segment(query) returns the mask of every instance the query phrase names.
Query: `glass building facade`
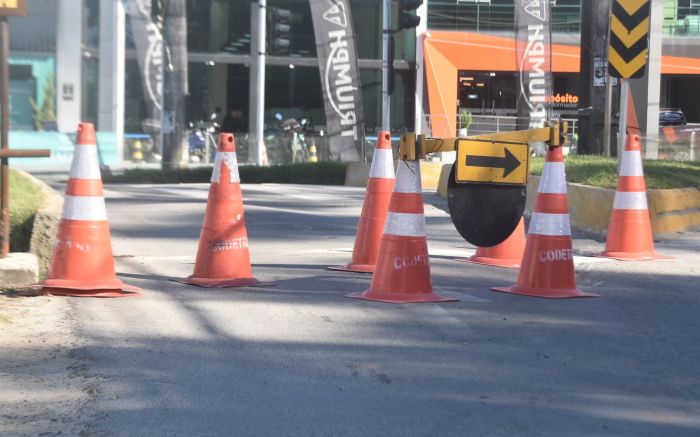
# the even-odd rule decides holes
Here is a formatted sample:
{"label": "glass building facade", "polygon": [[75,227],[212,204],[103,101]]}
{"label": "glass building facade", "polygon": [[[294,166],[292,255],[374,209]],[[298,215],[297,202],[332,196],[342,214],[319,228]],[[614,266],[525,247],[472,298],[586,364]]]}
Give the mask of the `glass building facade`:
{"label": "glass building facade", "polygon": [[[189,65],[189,92],[186,121],[195,123],[217,113],[220,124],[225,114],[236,112],[238,129],[247,130],[250,104],[251,1],[247,0],[187,0],[187,42]],[[54,82],[56,71],[56,13],[60,0],[30,0],[28,18],[10,18],[11,46],[11,129],[16,130],[35,130],[51,126],[41,116],[37,108],[50,107],[57,94]],[[275,114],[307,120],[316,134],[324,128],[325,120],[310,5],[307,0],[268,0],[268,6],[286,8],[292,11],[291,47],[288,55],[267,57],[265,120],[267,130],[275,130],[277,122]],[[381,102],[382,8],[380,0],[351,0],[360,65],[366,129],[371,136],[381,124]],[[428,0],[428,30],[512,36],[514,24],[513,0]],[[97,123],[99,107],[100,8],[104,0],[82,0],[83,8],[79,28],[82,35],[82,65],[80,119]],[[476,112],[513,111],[515,104],[515,76],[475,70],[460,72],[457,86],[458,106]],[[391,125],[397,132],[414,128],[413,94],[415,85],[415,31],[397,32]],[[700,58],[700,0],[664,0],[664,55],[668,47],[675,48],[673,54]],[[125,133],[137,135],[144,134],[143,121],[148,117],[132,28],[127,14],[126,20],[125,113]],[[700,106],[687,96],[696,94],[683,91],[700,89],[700,77],[695,74],[672,74],[662,75],[662,106],[683,106],[690,121],[700,121]],[[580,46],[581,0],[551,0],[554,43]],[[555,76],[554,92],[576,94],[578,73],[563,73]],[[463,86],[470,81],[484,84],[469,90]],[[565,108],[575,117],[576,107]],[[392,5],[396,16],[396,1]]]}

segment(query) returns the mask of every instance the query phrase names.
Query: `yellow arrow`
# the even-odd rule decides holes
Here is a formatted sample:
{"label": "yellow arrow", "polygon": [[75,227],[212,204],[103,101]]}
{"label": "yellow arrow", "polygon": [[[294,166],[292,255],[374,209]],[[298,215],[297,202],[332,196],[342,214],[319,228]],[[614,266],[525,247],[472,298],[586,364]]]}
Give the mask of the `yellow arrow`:
{"label": "yellow arrow", "polygon": [[624,78],[628,78],[646,65],[647,49],[645,49],[638,55],[628,63],[621,57],[613,47],[610,47],[609,56],[609,61],[621,75]]}
{"label": "yellow arrow", "polygon": [[623,43],[628,48],[648,34],[649,28],[649,17],[646,18],[633,29],[629,30],[618,20],[616,16],[613,16],[611,23],[611,30]]}
{"label": "yellow arrow", "polygon": [[638,11],[642,7],[647,5],[648,1],[632,0],[616,0],[629,15],[632,15]]}

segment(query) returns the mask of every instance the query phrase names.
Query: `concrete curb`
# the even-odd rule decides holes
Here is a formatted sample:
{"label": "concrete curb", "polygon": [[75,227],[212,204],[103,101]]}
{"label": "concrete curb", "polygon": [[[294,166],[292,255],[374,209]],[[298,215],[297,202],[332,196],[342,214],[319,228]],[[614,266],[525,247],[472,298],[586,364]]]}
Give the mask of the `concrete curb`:
{"label": "concrete curb", "polygon": [[22,172],[37,185],[40,186],[45,195],[45,199],[44,204],[40,207],[35,216],[30,244],[30,253],[34,254],[38,257],[39,275],[39,279],[45,279],[49,271],[58,229],[61,219],[64,199],[48,185],[36,178],[30,174]]}
{"label": "concrete curb", "polygon": [[[443,164],[439,162],[432,162],[420,161],[421,177],[423,189],[434,190],[438,188],[439,182],[441,175],[441,171]],[[349,163],[346,171],[345,186],[355,186],[362,187],[366,186],[370,171],[371,163]],[[394,168],[396,169],[400,162],[394,160]]]}
{"label": "concrete curb", "polygon": [[[700,228],[700,188],[695,188],[648,190],[647,195],[653,234],[656,237]],[[614,200],[615,190],[589,186],[580,184],[567,183],[570,219],[573,229],[601,239],[606,237]],[[527,202],[525,212],[526,217],[530,215],[535,202],[540,176],[530,176],[527,189]],[[437,191],[441,196],[446,197],[447,181],[451,165],[444,165]]]}
{"label": "concrete curb", "polygon": [[39,278],[38,274],[39,268],[37,256],[31,253],[16,252],[14,253],[9,253],[7,257],[0,259],[0,290],[10,290],[21,289],[38,282]]}

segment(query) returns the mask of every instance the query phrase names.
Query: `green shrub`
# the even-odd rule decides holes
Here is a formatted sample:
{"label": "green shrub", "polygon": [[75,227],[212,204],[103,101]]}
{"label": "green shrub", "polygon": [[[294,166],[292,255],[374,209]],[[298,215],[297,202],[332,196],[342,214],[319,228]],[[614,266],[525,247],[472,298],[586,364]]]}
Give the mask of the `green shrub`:
{"label": "green shrub", "polygon": [[[242,183],[278,183],[301,184],[344,185],[347,163],[335,162],[320,162],[318,163],[307,163],[273,166],[268,167],[248,166],[244,165],[239,167],[239,172]],[[149,183],[153,184],[168,183],[205,183],[210,181],[212,170],[211,166],[194,168],[161,170],[157,169],[130,169],[119,175],[105,175],[103,179],[107,183]]]}
{"label": "green shrub", "polygon": [[[693,161],[644,160],[643,164],[647,189],[661,189],[695,187],[700,187],[700,162]],[[575,183],[613,189],[616,188],[618,178],[617,165],[617,159],[591,155],[578,155],[565,158],[567,181]],[[534,158],[530,161],[532,175],[541,175],[544,162],[544,158]]]}
{"label": "green shrub", "polygon": [[32,229],[36,212],[40,208],[44,201],[44,194],[39,186],[26,176],[16,171],[10,171],[10,250],[13,252],[25,252],[29,251]]}

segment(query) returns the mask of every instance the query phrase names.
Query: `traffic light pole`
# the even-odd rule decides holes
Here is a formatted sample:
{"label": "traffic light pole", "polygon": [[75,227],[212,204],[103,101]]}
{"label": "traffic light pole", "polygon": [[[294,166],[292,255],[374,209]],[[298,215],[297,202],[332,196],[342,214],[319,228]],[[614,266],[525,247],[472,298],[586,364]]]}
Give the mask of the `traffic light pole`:
{"label": "traffic light pole", "polygon": [[390,112],[389,75],[390,73],[389,62],[391,62],[389,58],[391,39],[391,0],[383,0],[383,51],[382,74],[382,129],[385,130],[390,131],[391,128],[390,123]]}
{"label": "traffic light pole", "polygon": [[255,164],[259,166],[263,164],[263,151],[265,147],[264,140],[264,118],[265,96],[265,67],[266,58],[265,54],[266,46],[266,0],[258,0],[257,30],[256,57],[256,95],[251,97],[257,100],[255,115],[255,140],[256,144],[255,151]]}

